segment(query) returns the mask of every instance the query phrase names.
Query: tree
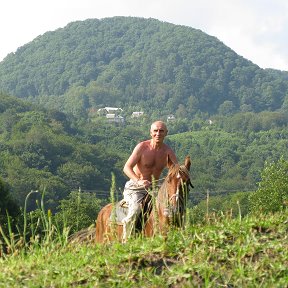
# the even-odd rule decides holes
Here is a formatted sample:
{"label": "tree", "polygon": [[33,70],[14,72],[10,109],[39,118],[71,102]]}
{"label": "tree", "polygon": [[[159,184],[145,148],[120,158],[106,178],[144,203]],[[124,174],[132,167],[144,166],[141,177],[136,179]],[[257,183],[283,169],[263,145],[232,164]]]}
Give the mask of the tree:
{"label": "tree", "polygon": [[271,212],[275,212],[283,209],[287,205],[288,197],[288,162],[282,157],[276,162],[266,163],[261,175],[262,180],[259,184],[258,190],[252,194],[249,198],[249,206],[251,212],[256,212],[260,211],[266,213]]}
{"label": "tree", "polygon": [[0,224],[2,225],[6,225],[7,223],[7,214],[12,217],[16,217],[20,214],[20,210],[18,205],[14,199],[12,197],[9,190],[8,184],[5,182],[0,178]]}
{"label": "tree", "polygon": [[224,115],[233,115],[231,114],[235,113],[235,106],[233,102],[231,101],[225,101],[219,106],[218,110],[219,114]]}
{"label": "tree", "polygon": [[71,232],[76,232],[84,228],[86,228],[94,224],[98,213],[100,210],[103,204],[101,200],[96,198],[95,195],[88,192],[74,191],[70,193],[67,199],[60,200],[59,212],[55,216],[58,223],[64,226],[65,225],[69,227]]}

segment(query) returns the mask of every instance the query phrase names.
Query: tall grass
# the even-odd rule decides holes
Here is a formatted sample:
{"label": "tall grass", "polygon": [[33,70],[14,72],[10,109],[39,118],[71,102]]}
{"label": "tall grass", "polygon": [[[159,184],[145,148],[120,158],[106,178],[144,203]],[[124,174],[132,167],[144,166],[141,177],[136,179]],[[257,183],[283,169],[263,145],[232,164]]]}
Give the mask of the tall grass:
{"label": "tall grass", "polygon": [[[198,224],[192,224],[188,221],[183,229],[173,229],[168,232],[166,240],[160,234],[153,238],[138,237],[131,239],[124,246],[120,243],[112,243],[104,245],[79,243],[73,244],[68,243],[69,228],[59,229],[53,218],[51,211],[45,211],[42,194],[37,220],[31,211],[23,215],[24,229],[15,234],[12,231],[10,219],[8,223],[8,233],[4,233],[1,227],[0,232],[8,249],[4,257],[0,258],[0,287],[132,287],[268,287],[288,287],[288,209],[276,214],[262,215],[241,217],[241,206],[239,205],[239,218],[233,219],[226,213],[218,214],[210,212],[202,217],[206,220]],[[110,193],[111,201],[116,202],[114,197],[115,185],[111,185]],[[209,212],[209,196],[206,205]],[[112,177],[112,184],[116,179]]]}
{"label": "tall grass", "polygon": [[[195,225],[187,225],[185,230],[171,230],[168,234],[166,243],[160,235],[150,239],[140,237],[130,240],[124,245],[117,243],[105,245],[88,245],[82,244],[61,246],[53,251],[40,247],[23,254],[15,255],[0,260],[1,269],[0,274],[0,287],[261,287],[265,288],[276,287],[287,287],[288,279],[288,210],[281,213],[266,215],[250,216],[240,219],[232,219],[225,217],[214,218],[214,214],[210,215],[210,223]],[[55,248],[55,242],[50,244]]]}
{"label": "tall grass", "polygon": [[63,228],[61,229],[57,222],[52,220],[53,216],[51,210],[46,211],[44,205],[44,198],[45,192],[42,193],[40,204],[36,211],[27,212],[27,205],[30,196],[34,193],[39,193],[37,189],[36,191],[30,191],[25,198],[23,214],[23,225],[21,225],[22,231],[18,224],[16,227],[17,233],[13,232],[11,223],[11,219],[9,215],[7,215],[8,223],[7,222],[8,233],[4,231],[4,230],[0,224],[0,239],[3,239],[1,247],[1,254],[5,256],[12,254],[25,253],[39,247],[43,248],[45,247],[52,248],[54,244],[64,246],[68,243],[69,228],[62,224]]}

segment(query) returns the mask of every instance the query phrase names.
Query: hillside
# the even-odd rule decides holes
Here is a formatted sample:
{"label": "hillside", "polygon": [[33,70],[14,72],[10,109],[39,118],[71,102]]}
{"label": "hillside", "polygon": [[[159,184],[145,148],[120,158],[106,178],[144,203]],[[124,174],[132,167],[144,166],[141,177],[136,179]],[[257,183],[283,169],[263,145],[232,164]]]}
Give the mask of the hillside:
{"label": "hillside", "polygon": [[[63,113],[56,110],[46,109],[23,100],[0,93],[0,177],[9,185],[12,195],[23,205],[27,193],[32,190],[45,191],[45,196],[49,203],[49,208],[55,208],[61,199],[65,198],[71,191],[80,189],[93,192],[97,197],[108,198],[111,182],[111,173],[116,174],[117,190],[121,194],[126,178],[122,171],[123,165],[134,147],[139,141],[149,138],[150,119],[131,119],[124,125],[118,126],[99,119],[93,121],[70,117]],[[212,194],[221,195],[241,191],[251,191],[255,190],[260,179],[260,174],[265,162],[277,161],[282,155],[286,160],[288,156],[288,134],[287,129],[288,115],[280,112],[263,112],[257,114],[250,112],[215,118],[212,124],[200,120],[181,122],[176,121],[168,124],[169,134],[165,141],[174,149],[179,161],[183,161],[186,155],[191,155],[192,165],[191,173],[195,187],[191,196],[192,204],[197,204],[206,194],[208,189]],[[35,202],[29,201],[29,207],[35,207]]]}
{"label": "hillside", "polygon": [[[174,114],[177,119],[169,124],[169,135],[167,141],[175,150],[180,160],[189,154],[193,160],[192,166],[195,188],[194,204],[209,190],[215,192],[250,191],[256,188],[265,161],[275,161],[282,155],[287,158],[288,89],[287,72],[260,68],[237,54],[217,39],[195,29],[150,19],[127,17],[114,17],[99,20],[92,19],[70,23],[66,27],[41,35],[9,55],[0,64],[0,90],[5,92],[0,93],[0,176],[8,183],[12,193],[22,204],[29,190],[46,189],[46,194],[53,207],[72,190],[79,189],[97,191],[98,195],[107,196],[110,186],[111,172],[115,173],[118,187],[122,188],[126,179],[122,172],[123,165],[136,143],[149,137],[149,125],[157,118],[166,120],[167,115]],[[124,125],[110,125],[96,113],[97,109],[104,106],[123,107]],[[145,111],[142,119],[131,119],[131,111]],[[211,120],[212,125],[207,123],[207,119]]]}
{"label": "hillside", "polygon": [[[66,197],[71,191],[79,188],[91,190],[109,191],[112,171],[120,179],[122,175],[120,168],[124,160],[123,153],[120,149],[116,152],[102,144],[96,145],[91,143],[77,128],[73,127],[73,122],[61,112],[54,110],[47,110],[23,100],[0,93],[0,176],[9,186],[12,196],[23,206],[26,195],[32,190],[44,191],[48,207],[54,209],[59,203],[58,201]],[[35,208],[36,202],[30,199],[27,206]],[[99,140],[103,136],[99,127],[97,135]],[[121,144],[121,136],[118,139]],[[5,210],[1,211],[5,214]]]}
{"label": "hillside", "polygon": [[126,107],[124,113],[130,113],[136,108],[148,112],[153,118],[174,114],[179,118],[192,119],[198,115],[228,114],[249,111],[253,112],[283,110],[287,109],[288,95],[287,73],[269,69],[264,70],[240,56],[217,39],[193,28],[162,22],[157,20],[131,17],[115,17],[98,20],[92,19],[70,23],[65,27],[39,36],[29,43],[21,47],[14,53],[9,54],[0,64],[0,89],[7,93],[41,103],[47,107],[53,107],[77,115],[85,114],[87,109],[108,106]]}
{"label": "hillside", "polygon": [[220,219],[211,219],[211,223],[196,226],[188,225],[185,230],[170,233],[166,242],[159,235],[153,239],[144,239],[131,240],[125,245],[120,244],[98,245],[77,244],[70,246],[51,241],[49,236],[46,242],[41,246],[37,243],[32,243],[28,253],[16,252],[6,258],[0,258],[0,287],[118,287],[234,287],[261,287],[265,288],[278,287],[287,287],[288,263],[288,254],[287,227],[288,215],[287,210],[281,213],[257,216],[252,216],[241,219],[231,220],[226,218]]}

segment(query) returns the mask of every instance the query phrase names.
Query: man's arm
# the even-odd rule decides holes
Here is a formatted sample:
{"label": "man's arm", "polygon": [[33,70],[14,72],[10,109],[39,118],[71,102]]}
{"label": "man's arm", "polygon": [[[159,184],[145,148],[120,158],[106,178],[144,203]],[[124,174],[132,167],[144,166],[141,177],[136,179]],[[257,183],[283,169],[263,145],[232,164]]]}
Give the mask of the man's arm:
{"label": "man's arm", "polygon": [[128,159],[124,166],[123,171],[127,177],[135,181],[139,180],[139,178],[135,173],[133,169],[140,160],[141,158],[141,143],[139,143],[134,149],[132,153]]}
{"label": "man's arm", "polygon": [[123,171],[127,177],[128,177],[139,184],[140,186],[149,187],[151,183],[150,182],[150,181],[142,179],[137,175],[133,169],[140,161],[141,159],[141,155],[143,151],[143,143],[139,143],[134,149],[132,153],[128,159],[124,166]]}

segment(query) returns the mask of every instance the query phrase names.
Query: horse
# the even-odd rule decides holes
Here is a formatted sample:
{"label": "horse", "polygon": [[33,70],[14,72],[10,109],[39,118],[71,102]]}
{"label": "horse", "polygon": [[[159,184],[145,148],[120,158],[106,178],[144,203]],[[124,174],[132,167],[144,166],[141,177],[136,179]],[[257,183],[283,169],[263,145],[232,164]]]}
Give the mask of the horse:
{"label": "horse", "polygon": [[[189,186],[193,187],[189,174],[191,163],[190,157],[187,156],[183,165],[177,164],[172,164],[169,169],[166,177],[161,185],[155,199],[148,192],[142,206],[142,219],[138,220],[138,227],[138,231],[142,232],[144,236],[151,237],[153,236],[158,232],[166,236],[169,227],[183,227],[185,220],[186,208]],[[115,203],[109,203],[101,209],[96,220],[96,243],[106,243],[114,240],[121,241],[123,232],[123,225],[119,219],[118,220],[120,210],[124,211],[126,208],[122,206],[122,201]],[[150,208],[155,205],[154,209]]]}
{"label": "horse", "polygon": [[149,217],[145,224],[144,231],[143,231],[145,236],[149,237],[153,236],[158,232],[166,237],[167,232],[170,227],[178,227],[182,228],[185,223],[186,209],[189,187],[195,188],[194,187],[190,179],[189,173],[191,164],[190,156],[187,156],[184,165],[175,164],[171,166],[165,179],[158,192],[156,200],[154,213],[150,213]]}

